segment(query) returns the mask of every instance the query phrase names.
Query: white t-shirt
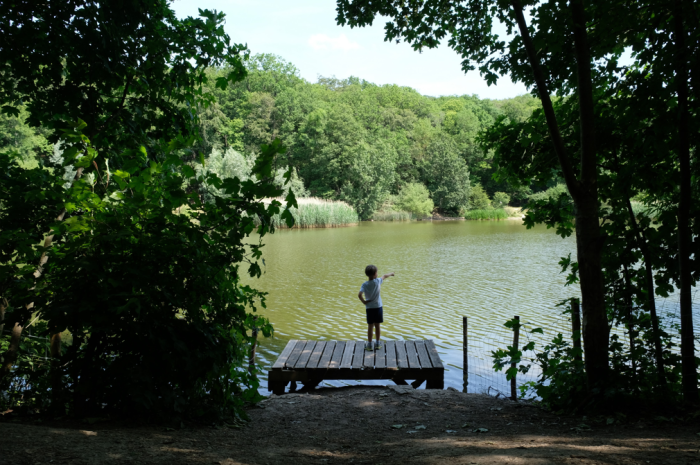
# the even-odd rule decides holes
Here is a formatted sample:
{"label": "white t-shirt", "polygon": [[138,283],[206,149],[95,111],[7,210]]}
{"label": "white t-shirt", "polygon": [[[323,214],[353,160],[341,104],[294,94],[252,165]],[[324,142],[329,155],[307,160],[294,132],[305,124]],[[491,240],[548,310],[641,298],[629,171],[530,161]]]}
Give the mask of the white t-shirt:
{"label": "white t-shirt", "polygon": [[383,279],[381,278],[374,278],[376,279],[365,281],[362,285],[360,291],[364,293],[366,302],[367,300],[366,307],[367,309],[383,307],[382,302],[380,294],[380,290]]}

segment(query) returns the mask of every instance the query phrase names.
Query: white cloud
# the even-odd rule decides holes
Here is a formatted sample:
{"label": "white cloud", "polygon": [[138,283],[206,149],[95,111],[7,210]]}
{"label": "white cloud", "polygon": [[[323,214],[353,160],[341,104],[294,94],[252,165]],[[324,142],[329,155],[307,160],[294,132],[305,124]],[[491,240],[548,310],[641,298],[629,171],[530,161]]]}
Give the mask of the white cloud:
{"label": "white cloud", "polygon": [[336,38],[332,38],[325,34],[317,34],[309,37],[308,43],[314,50],[320,50],[337,49],[346,51],[354,49],[358,49],[361,47],[358,43],[350,41],[345,34],[341,34]]}

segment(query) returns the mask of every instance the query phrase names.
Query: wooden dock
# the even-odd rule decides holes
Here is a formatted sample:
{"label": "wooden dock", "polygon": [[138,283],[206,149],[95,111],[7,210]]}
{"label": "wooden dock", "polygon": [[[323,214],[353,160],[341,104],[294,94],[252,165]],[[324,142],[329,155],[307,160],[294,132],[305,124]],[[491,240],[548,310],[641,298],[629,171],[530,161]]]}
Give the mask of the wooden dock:
{"label": "wooden dock", "polygon": [[381,349],[374,351],[365,351],[365,341],[320,341],[290,340],[268,373],[268,390],[281,395],[289,382],[301,382],[306,387],[314,387],[324,380],[371,380],[384,379],[391,380],[397,384],[407,384],[407,380],[416,380],[411,384],[416,388],[426,381],[426,389],[444,389],[444,367],[432,340],[400,341],[386,341]]}

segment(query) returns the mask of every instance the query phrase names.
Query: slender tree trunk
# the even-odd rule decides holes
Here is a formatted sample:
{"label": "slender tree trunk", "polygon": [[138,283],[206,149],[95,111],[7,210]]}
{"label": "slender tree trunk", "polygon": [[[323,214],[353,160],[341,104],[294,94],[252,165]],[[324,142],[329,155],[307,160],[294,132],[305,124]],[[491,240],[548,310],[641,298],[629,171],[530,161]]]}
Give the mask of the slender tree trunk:
{"label": "slender tree trunk", "polygon": [[590,54],[587,39],[585,11],[582,0],[571,0],[570,5],[572,14],[579,100],[581,143],[581,181],[576,216],[577,256],[579,264],[579,275],[583,300],[583,327],[586,352],[586,366],[589,388],[602,384],[607,380],[609,365],[608,361],[609,327],[605,305],[602,267],[601,263],[602,239],[600,234],[599,203],[597,183],[597,168],[595,137],[595,118]]}
{"label": "slender tree trunk", "polygon": [[608,370],[609,327],[604,303],[604,291],[601,264],[601,241],[599,224],[596,151],[595,147],[593,94],[584,10],[581,1],[571,1],[571,8],[574,24],[575,54],[576,54],[581,135],[581,177],[579,181],[575,175],[571,161],[565,150],[544,75],[524,17],[522,6],[519,0],[511,0],[516,19],[532,70],[543,107],[550,135],[568,188],[574,200],[576,208],[576,222],[577,256],[582,297],[583,321],[583,334],[587,379],[589,390],[606,382]]}
{"label": "slender tree trunk", "polygon": [[635,339],[636,335],[634,331],[634,324],[632,318],[632,309],[633,305],[632,298],[632,286],[627,266],[624,264],[624,274],[626,290],[625,295],[625,301],[627,308],[626,314],[628,325],[628,330],[630,345],[630,358],[632,366],[633,376],[633,381],[636,385],[637,368],[635,356]]}
{"label": "slender tree trunk", "polygon": [[7,308],[9,304],[7,300],[3,297],[0,301],[0,337],[1,337],[4,330],[5,323],[4,320],[6,309]]}
{"label": "slender tree trunk", "polygon": [[692,315],[692,299],[691,292],[692,282],[690,257],[692,253],[692,241],[690,225],[691,192],[690,147],[688,129],[688,74],[686,60],[685,34],[683,20],[683,0],[674,0],[674,38],[676,49],[676,72],[679,122],[678,127],[678,150],[680,165],[680,197],[678,209],[678,241],[680,284],[681,349],[682,371],[682,386],[683,398],[685,402],[694,403],[698,402],[697,371],[694,349],[694,339]]}
{"label": "slender tree trunk", "polygon": [[54,413],[61,413],[59,410],[60,399],[63,386],[61,380],[62,376],[61,369],[61,350],[62,342],[60,333],[52,334],[50,341],[51,373],[52,400],[51,407]]}
{"label": "slender tree trunk", "polygon": [[655,358],[659,380],[659,385],[663,387],[666,385],[665,367],[663,357],[659,323],[655,302],[655,288],[651,260],[651,256],[646,238],[640,229],[637,222],[629,199],[627,199],[627,208],[631,224],[637,240],[638,245],[643,257],[645,269],[645,277],[647,292],[647,307],[650,313],[652,325],[652,337],[655,350]]}

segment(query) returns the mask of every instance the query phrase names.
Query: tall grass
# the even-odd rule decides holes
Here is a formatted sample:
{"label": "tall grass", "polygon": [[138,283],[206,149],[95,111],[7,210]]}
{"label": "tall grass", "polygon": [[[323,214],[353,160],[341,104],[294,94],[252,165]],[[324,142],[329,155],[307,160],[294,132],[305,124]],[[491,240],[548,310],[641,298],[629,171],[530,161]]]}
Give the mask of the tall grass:
{"label": "tall grass", "polygon": [[485,209],[481,210],[473,210],[465,212],[465,219],[470,220],[500,220],[507,219],[509,216],[507,212],[503,209]]}
{"label": "tall grass", "polygon": [[[310,197],[310,198],[297,198],[298,208],[292,208],[291,212],[295,220],[294,228],[322,228],[348,226],[359,223],[359,219],[357,213],[351,206],[344,202],[338,201],[332,201]],[[277,214],[272,217],[272,223],[275,228],[287,228],[286,222]]]}
{"label": "tall grass", "polygon": [[375,221],[411,221],[411,213],[403,211],[378,211],[373,214],[372,219]]}

